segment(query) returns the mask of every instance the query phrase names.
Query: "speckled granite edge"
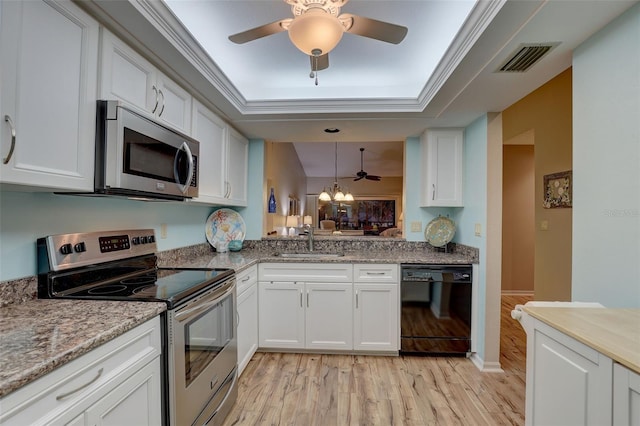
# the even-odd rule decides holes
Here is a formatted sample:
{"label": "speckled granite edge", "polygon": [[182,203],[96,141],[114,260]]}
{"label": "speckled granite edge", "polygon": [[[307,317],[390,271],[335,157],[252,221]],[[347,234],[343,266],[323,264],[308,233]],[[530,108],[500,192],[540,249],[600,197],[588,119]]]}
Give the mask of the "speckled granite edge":
{"label": "speckled granite edge", "polygon": [[103,344],[165,311],[167,305],[163,303],[102,301],[54,300],[35,299],[22,303],[13,304],[0,309],[0,397],[13,391]]}

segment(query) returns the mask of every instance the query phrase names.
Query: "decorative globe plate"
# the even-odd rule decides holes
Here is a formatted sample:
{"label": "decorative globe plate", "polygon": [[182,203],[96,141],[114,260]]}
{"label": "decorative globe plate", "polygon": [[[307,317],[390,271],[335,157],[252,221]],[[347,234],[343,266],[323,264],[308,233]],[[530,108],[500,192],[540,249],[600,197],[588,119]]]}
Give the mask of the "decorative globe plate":
{"label": "decorative globe plate", "polygon": [[218,251],[226,251],[230,241],[235,240],[244,241],[246,233],[246,226],[244,220],[238,212],[227,208],[223,208],[213,212],[208,218],[205,225],[205,231],[208,242]]}
{"label": "decorative globe plate", "polygon": [[455,222],[447,217],[441,216],[430,221],[425,230],[425,240],[435,247],[443,247],[451,241],[455,234]]}

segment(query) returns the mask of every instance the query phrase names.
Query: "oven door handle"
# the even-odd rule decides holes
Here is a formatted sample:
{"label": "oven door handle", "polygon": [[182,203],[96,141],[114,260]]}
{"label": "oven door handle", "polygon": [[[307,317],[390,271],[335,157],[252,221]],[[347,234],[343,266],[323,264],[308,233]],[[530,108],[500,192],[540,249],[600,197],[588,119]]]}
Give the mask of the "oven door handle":
{"label": "oven door handle", "polygon": [[224,287],[213,292],[204,298],[192,303],[195,306],[189,307],[191,308],[186,307],[176,313],[175,318],[177,321],[181,322],[185,321],[203,311],[217,304],[233,292],[235,288],[235,282],[233,281],[224,286]]}

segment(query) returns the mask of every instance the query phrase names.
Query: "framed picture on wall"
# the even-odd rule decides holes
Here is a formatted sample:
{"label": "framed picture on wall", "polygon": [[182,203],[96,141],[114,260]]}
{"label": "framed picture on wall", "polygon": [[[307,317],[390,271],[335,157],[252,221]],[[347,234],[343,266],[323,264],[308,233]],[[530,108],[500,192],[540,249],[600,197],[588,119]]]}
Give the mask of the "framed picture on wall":
{"label": "framed picture on wall", "polygon": [[544,195],[543,208],[572,208],[572,171],[561,172],[542,176],[544,179]]}

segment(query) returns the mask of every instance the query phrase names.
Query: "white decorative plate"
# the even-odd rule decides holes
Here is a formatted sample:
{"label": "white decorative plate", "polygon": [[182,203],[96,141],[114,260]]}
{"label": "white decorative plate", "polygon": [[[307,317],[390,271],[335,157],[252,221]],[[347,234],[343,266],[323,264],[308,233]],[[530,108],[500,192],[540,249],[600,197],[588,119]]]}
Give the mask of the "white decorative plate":
{"label": "white decorative plate", "polygon": [[447,217],[441,216],[430,221],[425,230],[425,238],[433,247],[442,247],[450,242],[455,234],[455,222]]}
{"label": "white decorative plate", "polygon": [[239,213],[231,209],[223,208],[212,212],[206,222],[205,231],[208,242],[219,251],[226,251],[228,244],[231,240],[237,240],[244,241],[246,230],[245,222]]}

